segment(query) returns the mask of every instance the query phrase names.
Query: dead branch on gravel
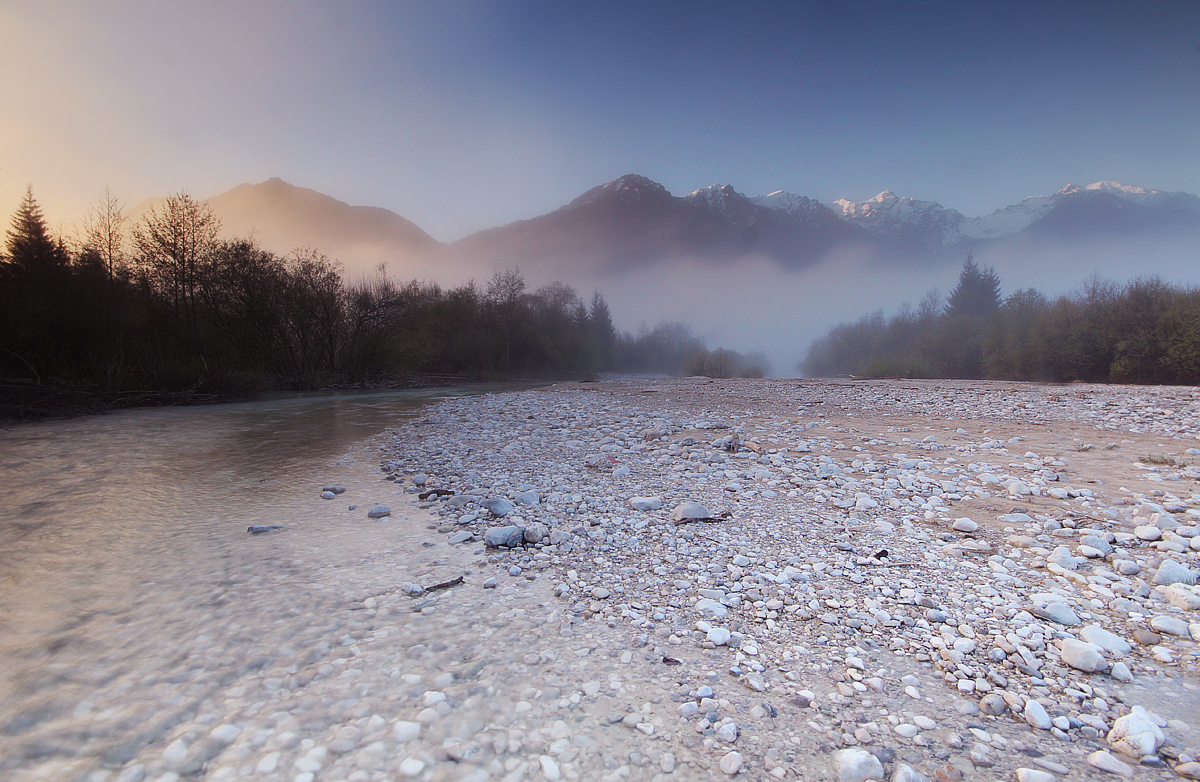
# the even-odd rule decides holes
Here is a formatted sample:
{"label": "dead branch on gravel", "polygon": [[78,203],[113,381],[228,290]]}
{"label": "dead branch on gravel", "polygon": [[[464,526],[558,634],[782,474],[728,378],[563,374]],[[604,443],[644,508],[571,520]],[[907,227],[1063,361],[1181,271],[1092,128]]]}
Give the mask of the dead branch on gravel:
{"label": "dead branch on gravel", "polygon": [[675,520],[674,523],[676,526],[695,522],[705,522],[710,523],[724,521],[732,518],[732,513],[729,511],[724,511],[715,516],[687,518]]}
{"label": "dead branch on gravel", "polygon": [[451,580],[430,586],[425,588],[425,592],[430,592],[446,588],[463,583],[463,576],[459,576]]}

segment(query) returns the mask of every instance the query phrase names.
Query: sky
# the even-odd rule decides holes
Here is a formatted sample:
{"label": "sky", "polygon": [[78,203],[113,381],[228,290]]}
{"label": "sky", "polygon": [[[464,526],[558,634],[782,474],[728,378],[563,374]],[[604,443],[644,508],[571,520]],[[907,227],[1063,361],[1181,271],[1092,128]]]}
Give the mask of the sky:
{"label": "sky", "polygon": [[390,208],[443,241],[555,209],[596,185],[630,172],[644,174],[679,196],[719,181],[751,196],[781,189],[824,200],[869,198],[884,190],[940,202],[972,217],[1072,183],[1112,180],[1169,191],[1200,192],[1200,1],[1184,0],[1013,2],[896,2],[892,0],[796,0],[792,2],[535,2],[522,0],[346,1],[0,0],[0,214],[11,213],[30,184],[52,225],[65,227],[82,216],[106,188],[128,204],[182,190],[202,198],[275,176],[353,204]]}

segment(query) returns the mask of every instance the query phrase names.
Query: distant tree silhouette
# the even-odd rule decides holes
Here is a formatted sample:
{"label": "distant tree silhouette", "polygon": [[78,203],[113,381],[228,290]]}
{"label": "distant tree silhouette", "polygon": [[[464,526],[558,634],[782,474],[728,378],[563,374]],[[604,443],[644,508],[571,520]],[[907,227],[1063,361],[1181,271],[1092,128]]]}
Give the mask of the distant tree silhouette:
{"label": "distant tree silhouette", "polygon": [[616,331],[613,324],[609,308],[604,298],[598,291],[594,291],[588,315],[588,319],[590,334],[598,352],[599,365],[601,369],[611,369],[614,361],[614,350],[616,339]]}
{"label": "distant tree silhouette", "polygon": [[946,316],[953,317],[985,318],[1001,306],[1001,282],[991,266],[981,269],[975,262],[972,255],[968,255],[960,274],[958,284],[950,294],[946,306]]}
{"label": "distant tree silhouette", "polygon": [[160,206],[151,207],[133,233],[139,264],[162,296],[171,302],[176,312],[194,329],[196,323],[198,299],[205,265],[209,263],[218,243],[220,222],[206,203],[198,202],[184,190],[167,198]]}
{"label": "distant tree silhouette", "polygon": [[40,206],[32,195],[32,186],[27,186],[26,194],[11,221],[11,227],[6,233],[6,252],[4,258],[9,273],[19,279],[35,279],[64,270],[69,263],[69,255],[62,241],[51,236]]}

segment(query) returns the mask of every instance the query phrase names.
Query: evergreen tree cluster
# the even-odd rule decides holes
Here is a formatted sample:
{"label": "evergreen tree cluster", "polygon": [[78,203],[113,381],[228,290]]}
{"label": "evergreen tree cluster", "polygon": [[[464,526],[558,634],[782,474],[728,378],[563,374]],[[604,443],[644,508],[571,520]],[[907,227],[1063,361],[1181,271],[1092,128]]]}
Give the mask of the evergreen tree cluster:
{"label": "evergreen tree cluster", "polygon": [[807,376],[930,377],[1200,385],[1200,288],[1175,285],[1154,277],[1135,279],[1123,285],[1093,277],[1074,291],[1052,300],[1032,288],[1019,290],[1002,299],[999,279],[991,268],[980,269],[969,256],[954,290],[944,303],[936,290],[927,295],[916,312],[906,305],[891,319],[879,311],[851,323],[839,325],[813,344],[799,367]]}
{"label": "evergreen tree cluster", "polygon": [[10,223],[0,263],[0,416],[36,414],[47,398],[63,388],[117,399],[182,401],[241,396],[260,390],[316,388],[339,384],[380,383],[411,375],[471,379],[590,377],[605,370],[678,374],[704,345],[680,324],[666,323],[636,336],[616,332],[607,302],[598,291],[586,302],[570,287],[558,282],[530,291],[518,269],[501,271],[483,286],[473,282],[449,289],[427,282],[398,283],[381,273],[370,279],[347,283],[337,263],[311,248],[280,256],[259,247],[252,238],[221,239],[219,222],[207,206],[185,193],[173,194],[132,225],[118,201],[106,192],[72,242],[52,235],[30,188]]}

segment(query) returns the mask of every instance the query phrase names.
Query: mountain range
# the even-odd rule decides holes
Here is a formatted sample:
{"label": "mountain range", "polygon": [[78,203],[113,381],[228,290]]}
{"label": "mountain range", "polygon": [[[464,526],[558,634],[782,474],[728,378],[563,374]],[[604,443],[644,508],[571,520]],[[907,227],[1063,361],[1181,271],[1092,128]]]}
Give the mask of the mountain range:
{"label": "mountain range", "polygon": [[881,260],[954,258],[1008,242],[1052,239],[1070,241],[1148,236],[1200,236],[1200,197],[1186,193],[1169,193],[1110,182],[1067,186],[1052,195],[1034,196],[984,216],[970,217],[936,202],[901,197],[888,190],[866,201],[840,200],[830,203],[783,191],[748,198],[729,185],[715,184],[678,197],[647,177],[631,173],[591,189],[553,212],[478,232],[448,244],[441,244],[404,217],[377,207],[350,206],[331,197],[275,179],[240,186],[207,201],[230,234],[254,233],[264,247],[281,253],[309,245],[343,261],[350,272],[366,272],[385,261],[409,276],[427,276],[450,260],[485,268],[557,269],[566,278],[572,270],[592,274],[616,273],[679,258],[700,259],[725,264],[744,257],[767,258],[786,270],[809,267],[834,250],[845,250]]}

